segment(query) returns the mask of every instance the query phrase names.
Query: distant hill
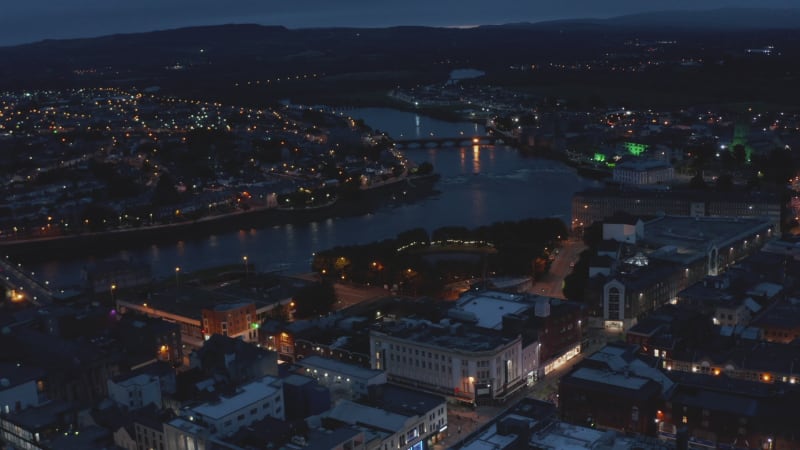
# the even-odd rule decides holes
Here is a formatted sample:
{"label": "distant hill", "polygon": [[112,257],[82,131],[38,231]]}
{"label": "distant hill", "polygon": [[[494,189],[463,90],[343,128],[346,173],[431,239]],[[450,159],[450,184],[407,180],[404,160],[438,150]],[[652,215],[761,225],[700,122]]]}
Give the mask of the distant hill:
{"label": "distant hill", "polygon": [[[531,23],[526,25],[538,28],[550,28],[554,27],[587,30],[602,27],[649,28],[693,29],[700,30],[750,30],[773,29],[800,29],[800,9],[730,8],[694,11],[684,10],[651,12],[626,15],[605,19],[573,19]],[[509,24],[508,26],[519,27],[524,24]]]}
{"label": "distant hill", "polygon": [[[142,87],[159,86],[163,93],[191,98],[210,98],[238,104],[262,104],[288,98],[313,103],[328,99],[367,103],[383,97],[388,89],[447,81],[451,69],[474,68],[488,73],[481,80],[498,85],[520,86],[541,92],[569,93],[585,102],[593,102],[603,88],[608,98],[643,98],[640,93],[658,91],[670,99],[680,96],[698,101],[773,99],[785,102],[790,97],[800,100],[797,83],[800,78],[800,10],[725,9],[709,11],[647,13],[611,18],[512,24],[463,28],[412,27],[287,29],[283,27],[246,24],[194,27],[143,33],[121,34],[86,39],[50,40],[10,47],[0,47],[0,89],[52,89],[101,86]],[[776,49],[768,59],[745,50],[771,45]],[[669,45],[639,46],[631,43],[662,41]],[[683,60],[702,61],[703,65],[684,66]]]}

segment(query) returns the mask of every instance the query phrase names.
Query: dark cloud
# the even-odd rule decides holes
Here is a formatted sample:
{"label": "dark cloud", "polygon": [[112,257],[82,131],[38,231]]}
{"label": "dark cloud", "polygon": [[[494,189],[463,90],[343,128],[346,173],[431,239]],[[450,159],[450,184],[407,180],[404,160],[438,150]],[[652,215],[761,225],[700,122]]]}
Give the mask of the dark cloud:
{"label": "dark cloud", "polygon": [[797,8],[797,0],[687,0],[653,1],[631,0],[563,0],[552,2],[528,0],[407,0],[390,2],[370,0],[83,0],[12,0],[4,2],[0,16],[0,45],[6,45],[55,38],[83,37],[200,25],[230,23],[255,23],[286,26],[292,28],[332,26],[380,27],[394,25],[426,25],[443,26],[485,24],[586,17],[606,17],[648,11],[674,9],[707,9],[723,7],[754,7]]}

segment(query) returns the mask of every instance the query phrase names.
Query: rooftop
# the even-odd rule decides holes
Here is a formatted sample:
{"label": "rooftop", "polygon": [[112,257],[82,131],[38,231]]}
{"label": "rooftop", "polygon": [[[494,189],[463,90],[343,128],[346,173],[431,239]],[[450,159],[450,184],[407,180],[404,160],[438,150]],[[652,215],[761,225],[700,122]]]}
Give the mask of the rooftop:
{"label": "rooftop", "polygon": [[366,368],[319,356],[313,355],[298,360],[296,364],[304,368],[313,370],[314,369],[329,371],[333,373],[343,374],[356,379],[367,380],[383,375],[383,371]]}
{"label": "rooftop", "polygon": [[[459,448],[463,450],[498,450],[518,448],[528,448],[570,450],[584,450],[588,449],[601,450],[664,449],[675,447],[651,438],[630,436],[624,436],[614,431],[602,431],[576,425],[568,424],[555,419],[555,405],[530,399],[524,399],[510,408],[508,413],[500,417],[468,439]],[[518,440],[521,435],[530,435],[527,445],[521,446]]]}
{"label": "rooftop", "polygon": [[201,435],[208,432],[205,428],[195,423],[189,421],[183,418],[176,418],[169,422],[168,421],[168,425],[186,432],[192,434],[196,434]]}
{"label": "rooftop", "polygon": [[800,329],[800,299],[789,298],[785,300],[775,303],[752,323],[753,326],[764,328],[772,328],[770,327],[789,329]]}
{"label": "rooftop", "polygon": [[563,450],[594,449],[604,439],[610,437],[612,443],[617,434],[612,431],[609,435],[607,432],[565,423],[559,422],[552,427],[548,428],[546,432],[537,433],[531,437],[530,442],[540,448],[549,448]]}
{"label": "rooftop", "polygon": [[386,431],[392,433],[402,431],[405,427],[408,417],[403,415],[390,412],[386,410],[353,402],[348,400],[344,400],[324,414],[325,416],[339,421],[344,423],[364,425]]}
{"label": "rooftop", "polygon": [[50,428],[55,425],[62,425],[61,422],[68,418],[69,414],[77,411],[77,405],[63,401],[55,400],[47,403],[42,406],[27,408],[17,413],[7,416],[8,420],[32,432]]}
{"label": "rooftop", "polygon": [[663,216],[645,223],[644,234],[642,244],[654,250],[649,256],[665,260],[684,263],[700,258],[704,258],[711,244],[716,244],[719,250],[733,242],[761,233],[765,233],[771,226],[770,222],[753,218],[692,217],[676,216]]}
{"label": "rooftop", "polygon": [[306,440],[306,445],[302,448],[305,450],[327,450],[338,447],[344,441],[352,439],[362,432],[352,428],[342,427],[334,430],[324,429],[313,429],[309,431]]}
{"label": "rooftop", "polygon": [[374,397],[373,403],[388,411],[405,416],[424,416],[430,411],[445,404],[447,399],[440,396],[426,393],[390,384],[374,386],[377,393]]}
{"label": "rooftop", "polygon": [[[632,376],[638,377],[655,382],[659,385],[662,393],[667,393],[674,387],[674,383],[662,372],[640,358],[635,351],[636,346],[632,347],[623,345],[607,345],[585,359],[585,366],[593,365],[601,367],[605,366],[609,370],[618,374],[623,374],[628,373]],[[591,381],[603,382],[601,378],[593,378],[599,374],[586,372],[584,378]],[[616,385],[621,381],[616,378],[609,378],[609,384]]]}
{"label": "rooftop", "polygon": [[600,384],[612,385],[623,389],[636,390],[642,389],[647,383],[648,379],[628,374],[583,367],[578,369],[568,376]]}
{"label": "rooftop", "polygon": [[499,434],[496,424],[491,424],[486,431],[482,433],[466,444],[461,447],[462,450],[492,450],[503,449],[508,447],[515,442],[518,437],[516,434]]}
{"label": "rooftop", "polygon": [[406,321],[385,325],[377,331],[398,339],[411,341],[417,344],[449,351],[460,351],[475,352],[490,351],[510,345],[516,339],[505,337],[494,331],[460,325],[445,326],[423,321]]}
{"label": "rooftop", "polygon": [[152,376],[145,374],[136,374],[136,375],[125,378],[120,379],[114,382],[121,386],[126,387],[139,386],[143,385],[148,384],[154,381]]}
{"label": "rooftop", "polygon": [[257,381],[241,386],[234,395],[227,397],[221,396],[219,401],[204,404],[193,408],[193,411],[200,416],[214,420],[218,420],[236,412],[254,403],[259,402],[281,391],[280,387],[276,387],[277,378],[267,376]]}
{"label": "rooftop", "polygon": [[706,390],[698,390],[694,389],[686,390],[679,388],[677,393],[671,399],[672,402],[682,406],[690,406],[717,411],[725,411],[740,416],[752,417],[756,416],[759,400],[741,395],[730,393],[717,392]]}
{"label": "rooftop", "polygon": [[647,266],[641,267],[636,267],[629,272],[614,276],[614,278],[621,279],[632,292],[638,290],[644,289],[674,274],[677,269],[675,263],[664,261],[652,261]]}
{"label": "rooftop", "polygon": [[316,382],[313,378],[301,375],[295,374],[291,374],[281,379],[284,385],[297,386],[304,386],[310,384],[316,384]]}
{"label": "rooftop", "polygon": [[710,345],[706,348],[697,348],[690,351],[673,353],[673,358],[677,360],[699,362],[706,361],[723,367],[730,365],[738,369],[769,372],[781,374],[797,373],[797,369],[800,365],[800,346],[788,344],[761,342],[754,342],[742,339],[737,346],[721,349],[717,349]]}
{"label": "rooftop", "polygon": [[55,435],[51,443],[52,447],[61,450],[103,450],[108,448],[106,442],[110,437],[110,432],[103,428],[96,426],[90,426],[86,427],[82,427],[74,432]]}
{"label": "rooftop", "polygon": [[519,314],[532,307],[530,304],[522,303],[519,300],[520,296],[492,291],[490,292],[471,292],[464,295],[459,299],[453,308],[473,316],[477,322],[476,325],[482,328],[501,330],[503,323],[503,316],[510,314]]}
{"label": "rooftop", "polygon": [[10,389],[28,382],[36,381],[44,376],[44,371],[38,368],[25,365],[9,363],[0,363],[0,392]]}
{"label": "rooftop", "polygon": [[627,333],[638,335],[651,336],[663,329],[667,328],[665,321],[658,318],[646,317],[638,321],[638,323],[629,329]]}

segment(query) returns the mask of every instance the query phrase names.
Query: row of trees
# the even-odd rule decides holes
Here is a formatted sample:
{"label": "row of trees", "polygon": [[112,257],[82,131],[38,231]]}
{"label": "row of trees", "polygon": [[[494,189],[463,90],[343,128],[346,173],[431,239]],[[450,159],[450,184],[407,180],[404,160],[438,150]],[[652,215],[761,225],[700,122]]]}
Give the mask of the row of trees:
{"label": "row of trees", "polygon": [[394,238],[362,245],[338,247],[316,253],[312,263],[312,269],[324,278],[353,281],[357,283],[396,286],[408,294],[432,294],[438,292],[447,282],[490,274],[521,276],[528,275],[536,277],[545,273],[549,267],[549,252],[556,246],[558,241],[567,237],[567,229],[564,223],[557,219],[530,219],[514,222],[500,222],[474,229],[463,227],[442,227],[429,234],[426,229],[418,228],[401,232]]}

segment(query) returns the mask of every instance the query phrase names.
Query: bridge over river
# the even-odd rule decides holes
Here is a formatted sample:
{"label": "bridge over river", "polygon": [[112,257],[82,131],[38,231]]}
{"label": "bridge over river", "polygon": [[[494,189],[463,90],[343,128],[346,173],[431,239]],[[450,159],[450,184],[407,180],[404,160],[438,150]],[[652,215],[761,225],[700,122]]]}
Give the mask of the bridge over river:
{"label": "bridge over river", "polygon": [[503,141],[502,137],[490,135],[484,135],[480,136],[430,137],[411,139],[399,139],[394,141],[395,148],[400,149],[423,148],[428,148],[459,147],[477,145],[493,145],[499,142],[502,143]]}

